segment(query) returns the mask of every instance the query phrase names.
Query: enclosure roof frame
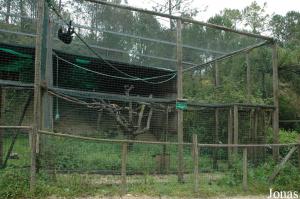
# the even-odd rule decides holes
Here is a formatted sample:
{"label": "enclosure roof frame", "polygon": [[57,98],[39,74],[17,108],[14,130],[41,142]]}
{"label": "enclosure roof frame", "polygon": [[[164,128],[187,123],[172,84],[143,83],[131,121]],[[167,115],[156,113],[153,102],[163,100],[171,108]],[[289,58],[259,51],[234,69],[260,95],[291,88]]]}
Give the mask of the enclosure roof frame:
{"label": "enclosure roof frame", "polygon": [[108,6],[117,8],[122,9],[139,12],[158,16],[176,20],[180,20],[183,22],[192,23],[208,27],[210,28],[222,30],[228,32],[236,33],[238,34],[247,36],[266,40],[270,41],[275,42],[275,39],[272,37],[262,35],[243,31],[238,30],[219,25],[214,24],[200,21],[184,17],[167,14],[140,8],[138,8],[126,5],[120,5],[108,2],[106,2],[99,0],[84,0],[84,1]]}

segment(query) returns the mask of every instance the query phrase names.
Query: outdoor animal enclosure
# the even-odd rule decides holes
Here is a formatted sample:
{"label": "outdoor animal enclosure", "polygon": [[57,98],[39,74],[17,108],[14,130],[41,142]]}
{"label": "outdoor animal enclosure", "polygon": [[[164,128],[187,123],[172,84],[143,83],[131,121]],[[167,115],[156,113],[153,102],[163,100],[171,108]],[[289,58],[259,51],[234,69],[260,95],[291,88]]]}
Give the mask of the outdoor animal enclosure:
{"label": "outdoor animal enclosure", "polygon": [[[0,51],[1,119],[0,154],[0,166],[14,165],[17,169],[31,167],[31,186],[34,187],[36,171],[46,171],[52,176],[69,173],[78,173],[104,175],[111,177],[113,182],[122,185],[122,191],[126,190],[126,174],[134,175],[163,174],[166,182],[176,174],[180,182],[194,182],[196,192],[198,184],[198,172],[209,175],[205,180],[214,181],[221,177],[223,171],[238,170],[235,164],[238,160],[243,160],[243,186],[247,188],[247,165],[249,161],[253,167],[273,158],[278,161],[280,150],[283,156],[289,154],[290,147],[295,151],[295,145],[278,145],[278,78],[276,42],[271,38],[185,18],[152,12],[96,0],[74,1],[73,5],[62,7],[55,2],[40,0],[36,5],[29,1],[24,1],[23,10],[16,9],[9,13],[1,10]],[[66,32],[70,19],[75,31],[73,41],[67,45],[57,38],[60,27]],[[18,146],[28,149],[21,156],[18,164],[9,159]],[[138,180],[128,180],[129,184]],[[119,183],[118,176],[123,175]]]}

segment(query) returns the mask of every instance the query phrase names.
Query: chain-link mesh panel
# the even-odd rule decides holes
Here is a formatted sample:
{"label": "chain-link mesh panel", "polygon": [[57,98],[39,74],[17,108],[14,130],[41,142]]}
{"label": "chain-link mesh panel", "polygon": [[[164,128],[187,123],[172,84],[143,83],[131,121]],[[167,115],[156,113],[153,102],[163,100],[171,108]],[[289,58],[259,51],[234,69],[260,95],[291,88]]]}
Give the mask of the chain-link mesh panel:
{"label": "chain-link mesh panel", "polygon": [[[18,88],[14,88],[2,87],[0,91],[1,95],[0,99],[1,105],[1,117],[0,121],[3,126],[30,126],[32,122],[32,116],[33,94],[32,90],[26,90]],[[1,129],[0,136],[0,163],[1,167],[10,168],[27,168],[30,164],[30,160],[29,135],[28,137],[29,129],[7,129],[3,128],[5,129]]]}
{"label": "chain-link mesh panel", "polygon": [[[200,196],[208,196],[212,194],[210,187],[216,187],[222,190],[229,190],[234,186],[241,190],[245,182],[245,164],[248,169],[248,182],[250,190],[255,188],[255,179],[267,185],[270,177],[276,169],[276,164],[272,162],[272,148],[267,146],[247,147],[230,146],[230,144],[242,144],[269,143],[272,137],[270,130],[273,107],[266,105],[272,102],[272,85],[271,54],[270,49],[262,48],[249,51],[250,48],[265,45],[265,40],[251,38],[228,31],[216,30],[210,27],[183,22],[182,33],[183,97],[189,99],[187,108],[184,112],[183,170],[179,171],[180,151],[177,132],[178,127],[177,112],[175,104],[178,88],[177,76],[178,60],[181,56],[177,51],[178,43],[176,21],[148,14],[88,2],[63,0],[59,2],[46,1],[51,15],[43,27],[42,64],[41,107],[36,107],[41,113],[40,129],[37,141],[37,169],[45,182],[51,182],[50,186],[56,186],[61,190],[74,190],[77,186],[87,190],[95,188],[112,193],[124,194],[127,190],[132,193],[149,192],[155,195],[174,195],[174,189],[178,190],[177,196],[194,196],[193,190],[198,191]],[[25,0],[16,5],[11,5],[9,10],[5,9],[8,5],[0,6],[0,84],[14,86],[9,88],[1,86],[1,125],[6,126],[31,126],[33,121],[33,91],[35,51],[32,47],[36,36],[36,1]],[[27,168],[29,164],[29,136],[20,133],[25,130],[1,129],[0,140],[1,165],[5,165],[9,168]],[[296,153],[292,153],[286,167],[296,173]],[[281,162],[294,148],[287,146],[279,148]],[[71,32],[76,31],[66,40],[59,34]],[[183,173],[184,183],[178,183],[177,173]],[[275,183],[286,181],[280,174],[275,177]],[[198,147],[192,144],[194,134],[198,136]],[[196,186],[195,176],[199,169],[199,187]]]}
{"label": "chain-link mesh panel", "polygon": [[54,115],[53,122],[53,128],[54,132],[58,132],[76,135],[91,137],[111,139],[147,140],[150,141],[174,141],[176,136],[176,117],[175,112],[170,109],[168,104],[151,101],[151,98],[141,98],[150,101],[142,102],[132,102],[130,97],[123,99],[127,101],[114,100],[105,98],[78,98],[66,96],[59,92],[58,93],[50,91],[51,95],[49,95],[53,100],[53,108],[50,112]]}
{"label": "chain-link mesh panel", "polygon": [[184,97],[205,103],[236,103],[259,104],[265,104],[269,105],[272,104],[272,77],[271,50],[265,47],[261,47],[245,53],[242,53],[229,58],[186,70],[184,70],[183,82],[184,92]]}

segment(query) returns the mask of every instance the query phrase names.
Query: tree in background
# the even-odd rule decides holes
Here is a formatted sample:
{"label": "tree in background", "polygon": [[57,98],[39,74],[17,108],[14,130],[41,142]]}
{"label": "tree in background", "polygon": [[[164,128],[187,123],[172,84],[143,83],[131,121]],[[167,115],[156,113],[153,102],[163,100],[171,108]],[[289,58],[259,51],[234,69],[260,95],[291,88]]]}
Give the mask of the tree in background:
{"label": "tree in background", "polygon": [[262,33],[268,30],[269,20],[269,15],[267,14],[266,13],[265,9],[267,5],[267,3],[264,3],[263,6],[257,5],[259,4],[255,1],[253,1],[249,6],[245,7],[242,11],[242,16],[244,23],[245,27],[249,27],[253,33]]}
{"label": "tree in background", "polygon": [[[191,8],[191,4],[192,4],[194,0],[165,0],[159,3],[155,1],[156,6],[153,6],[153,9],[158,12],[163,13],[167,13],[171,15],[177,15],[186,17],[191,18],[195,17],[198,13],[206,10],[206,6],[203,10],[200,10],[195,8]],[[175,26],[174,22],[170,19],[170,29],[172,29],[173,30]]]}

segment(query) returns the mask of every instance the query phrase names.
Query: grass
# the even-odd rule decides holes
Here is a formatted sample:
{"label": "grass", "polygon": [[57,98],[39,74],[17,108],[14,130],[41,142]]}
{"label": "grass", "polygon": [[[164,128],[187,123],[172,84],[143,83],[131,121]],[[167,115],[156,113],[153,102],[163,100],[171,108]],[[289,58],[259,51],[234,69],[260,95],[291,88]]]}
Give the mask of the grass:
{"label": "grass", "polygon": [[[8,162],[8,167],[13,167],[11,168],[18,167],[25,167],[30,165],[30,154],[29,141],[28,137],[23,135],[19,135],[17,139],[12,152],[15,153],[17,153],[19,158],[18,159],[10,160]],[[4,141],[4,148],[5,156],[12,141],[12,140],[11,136],[10,138],[5,138]]]}
{"label": "grass", "polygon": [[[260,181],[255,182],[251,180],[249,187],[249,191],[245,192],[243,191],[241,183],[237,183],[233,186],[229,181],[233,180],[230,173],[215,173],[211,174],[204,174],[200,175],[199,194],[195,195],[193,191],[194,187],[192,175],[185,175],[185,183],[182,184],[177,182],[177,176],[173,175],[158,176],[156,175],[136,175],[127,177],[127,189],[128,193],[135,195],[164,196],[177,197],[189,197],[187,198],[198,196],[204,197],[223,196],[244,195],[263,194],[267,194],[269,190],[269,186],[266,184],[262,186]],[[38,180],[37,189],[35,193],[35,198],[43,198],[54,195],[69,198],[91,196],[117,196],[121,194],[120,176],[111,176],[80,174],[58,174],[55,181],[51,181],[45,173],[40,173]],[[33,198],[33,194],[28,191],[28,174],[24,171],[19,171],[13,175],[9,172],[5,174],[14,177],[8,178],[12,181],[6,183],[7,187],[3,185],[3,177],[0,181],[0,198]],[[212,180],[212,175],[215,178]]]}
{"label": "grass", "polygon": [[[76,173],[57,173],[55,180],[43,169],[55,167],[56,171],[66,169],[88,171],[94,170],[109,171],[120,171],[121,163],[121,145],[111,144],[103,144],[56,138],[46,139],[41,138],[47,148],[43,148],[41,152],[41,169],[38,175],[37,189],[33,196],[29,191],[29,176],[28,169],[21,168],[29,165],[29,151],[28,138],[24,137],[20,137],[17,141],[13,152],[19,153],[20,160],[10,160],[6,169],[0,171],[0,198],[43,198],[53,195],[70,198],[77,196],[109,196],[121,194],[120,177],[119,175],[88,174],[84,172],[82,174]],[[201,169],[200,174],[200,178],[199,193],[201,197],[242,195],[257,194],[267,194],[271,185],[274,190],[295,190],[300,189],[300,177],[298,168],[289,163],[272,185],[268,184],[267,180],[276,165],[267,159],[264,164],[259,165],[256,167],[249,165],[249,190],[245,193],[242,188],[242,184],[241,157],[235,162],[232,168],[228,169],[226,161],[219,160],[219,169],[213,169],[211,155],[207,149],[201,149],[199,164]],[[161,196],[163,195],[181,197],[191,197],[195,196],[194,191],[193,176],[190,174],[185,175],[185,184],[177,183],[177,175],[150,175],[150,173],[155,173],[157,169],[157,165],[155,161],[155,155],[161,153],[163,147],[155,145],[150,145],[134,144],[128,154],[127,171],[133,171],[141,173],[141,175],[130,175],[127,177],[128,193],[139,195]],[[169,172],[176,172],[177,151],[176,146],[168,147],[168,152],[171,158]],[[192,173],[193,165],[190,148],[185,148],[184,152],[186,171]],[[5,138],[5,149],[7,150],[10,140]],[[219,151],[219,157],[224,156],[224,151]]]}

